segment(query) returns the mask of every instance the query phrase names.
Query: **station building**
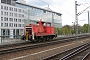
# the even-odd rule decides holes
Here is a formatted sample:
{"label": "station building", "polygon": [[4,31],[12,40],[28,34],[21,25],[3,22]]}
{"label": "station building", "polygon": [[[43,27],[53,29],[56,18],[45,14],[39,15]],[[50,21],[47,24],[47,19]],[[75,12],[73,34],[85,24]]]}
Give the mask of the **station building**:
{"label": "station building", "polygon": [[[34,24],[41,19],[43,20],[41,21],[47,22],[51,22],[52,24],[52,26],[59,28],[63,27],[62,26],[62,17],[61,19],[62,14],[57,12],[55,12],[48,8],[46,9],[34,6],[33,6],[26,4],[26,1],[22,0],[16,1],[18,0],[0,0],[0,36],[8,36],[9,38],[10,34],[13,34],[13,38],[15,38],[17,36],[21,35],[24,31],[24,26],[31,23]],[[12,32],[13,33],[10,32],[11,30]]]}

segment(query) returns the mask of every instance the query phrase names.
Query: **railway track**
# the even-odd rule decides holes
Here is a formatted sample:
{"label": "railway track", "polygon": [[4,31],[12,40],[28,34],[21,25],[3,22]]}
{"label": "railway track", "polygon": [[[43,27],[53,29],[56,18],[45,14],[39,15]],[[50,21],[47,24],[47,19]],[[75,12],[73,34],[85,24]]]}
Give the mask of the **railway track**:
{"label": "railway track", "polygon": [[[76,39],[75,37],[70,37],[66,38],[60,38],[63,40],[59,40],[55,39],[58,41],[55,41],[55,40],[51,42],[52,41],[40,43],[34,44],[29,44],[29,42],[25,43],[16,44],[8,45],[0,46],[0,55],[9,53],[19,51],[30,49],[39,48],[37,47],[42,47],[55,44],[67,42],[72,41]],[[80,37],[82,36],[78,37],[81,39],[82,38],[86,38],[88,36],[84,36]]]}
{"label": "railway track", "polygon": [[[21,46],[31,44],[44,43],[42,42],[33,43],[27,42],[22,42],[24,43],[20,43],[10,44],[4,45],[0,45],[0,49],[3,48],[7,48],[17,46]],[[49,42],[59,40],[62,42],[67,41],[73,40],[71,41],[75,40],[75,36],[71,36],[73,37],[59,37],[52,40],[47,41]],[[89,37],[89,35],[83,35],[81,36],[77,37],[80,39]],[[47,42],[46,40],[45,42]]]}
{"label": "railway track", "polygon": [[[44,58],[43,60],[85,60],[89,59],[90,55],[90,42],[85,44],[69,49],[54,55]],[[80,54],[81,52],[81,56]],[[86,52],[86,50],[87,50],[87,51]],[[83,54],[83,55],[82,56],[82,54]],[[85,54],[86,54],[86,55],[85,56]]]}
{"label": "railway track", "polygon": [[90,52],[88,52],[82,59],[82,60],[86,60],[90,59]]}

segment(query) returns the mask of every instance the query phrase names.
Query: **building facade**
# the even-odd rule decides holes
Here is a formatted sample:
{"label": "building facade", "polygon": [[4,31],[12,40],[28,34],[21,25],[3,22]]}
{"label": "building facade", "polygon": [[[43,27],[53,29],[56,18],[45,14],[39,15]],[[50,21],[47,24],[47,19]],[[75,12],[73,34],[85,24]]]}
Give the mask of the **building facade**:
{"label": "building facade", "polygon": [[37,21],[41,19],[46,22],[51,22],[54,27],[56,27],[61,28],[62,26],[62,15],[63,14],[52,11],[50,8],[45,9],[33,6],[23,3],[19,2],[16,2],[16,6],[22,8],[26,10],[24,10],[25,14],[25,21],[24,19],[25,23],[25,24],[32,23],[34,22],[32,21]]}
{"label": "building facade", "polygon": [[[20,35],[21,32],[23,32],[24,22],[24,18],[25,20],[24,15],[24,9],[22,8],[16,7],[15,4],[16,1],[14,0],[7,0],[9,1],[5,0],[1,0],[0,7],[1,7],[0,10],[0,19],[1,29],[0,27],[1,31],[1,36],[9,36],[10,34],[10,30],[13,30],[13,36],[17,36]],[[13,5],[13,3],[14,3],[14,4]]]}
{"label": "building facade", "polygon": [[11,30],[14,32],[12,33],[15,39],[16,35],[17,36],[21,35],[24,31],[23,28],[24,30],[24,26],[31,23],[34,24],[41,19],[46,22],[51,22],[53,26],[61,28],[62,26],[62,22],[61,15],[63,14],[55,12],[51,10],[44,9],[37,7],[29,5],[26,4],[24,0],[22,1],[20,0],[18,3],[17,0],[0,0],[0,33],[1,31],[0,36],[9,36],[10,34],[10,30]]}

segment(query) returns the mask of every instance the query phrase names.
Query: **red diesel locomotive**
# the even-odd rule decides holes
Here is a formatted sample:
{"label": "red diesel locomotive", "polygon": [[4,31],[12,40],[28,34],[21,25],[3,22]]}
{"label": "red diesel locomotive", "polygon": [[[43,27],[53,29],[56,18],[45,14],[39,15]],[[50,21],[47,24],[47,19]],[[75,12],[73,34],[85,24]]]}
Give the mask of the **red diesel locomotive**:
{"label": "red diesel locomotive", "polygon": [[41,20],[38,22],[36,22],[36,25],[32,24],[28,24],[28,25],[24,27],[24,35],[20,38],[23,40],[29,41],[33,42],[42,41],[53,39],[56,35],[54,33],[54,27],[52,27],[50,22],[42,22]]}

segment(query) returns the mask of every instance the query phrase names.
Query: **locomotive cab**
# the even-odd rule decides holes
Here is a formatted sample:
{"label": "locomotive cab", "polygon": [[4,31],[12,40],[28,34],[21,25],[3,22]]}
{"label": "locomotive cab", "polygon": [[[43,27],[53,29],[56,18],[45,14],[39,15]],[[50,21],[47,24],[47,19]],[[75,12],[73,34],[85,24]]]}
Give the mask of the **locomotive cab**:
{"label": "locomotive cab", "polygon": [[32,35],[32,28],[30,27],[26,27],[26,31],[28,32],[28,35]]}
{"label": "locomotive cab", "polygon": [[30,25],[31,26],[26,26],[25,29],[24,33],[26,41],[33,39],[32,38],[32,26]]}
{"label": "locomotive cab", "polygon": [[27,32],[26,36],[27,34],[26,38],[26,41],[30,40],[32,35],[32,27],[26,27],[26,31],[24,32]]}
{"label": "locomotive cab", "polygon": [[24,29],[24,34],[21,38],[22,40],[26,40],[27,41],[31,39],[32,39],[32,26],[25,26]]}

